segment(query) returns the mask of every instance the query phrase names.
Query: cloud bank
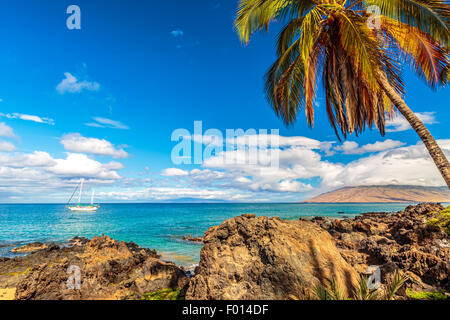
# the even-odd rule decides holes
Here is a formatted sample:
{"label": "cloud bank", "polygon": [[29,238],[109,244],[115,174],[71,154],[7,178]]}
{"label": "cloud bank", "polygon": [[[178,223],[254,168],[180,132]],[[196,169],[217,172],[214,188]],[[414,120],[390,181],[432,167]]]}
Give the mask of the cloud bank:
{"label": "cloud bank", "polygon": [[[169,167],[151,173],[147,170],[144,176],[138,174],[125,176],[118,174],[125,166],[117,161],[101,162],[93,156],[108,156],[114,158],[125,158],[130,155],[121,148],[104,139],[88,137],[75,133],[62,136],[61,143],[67,153],[63,156],[52,156],[49,152],[38,150],[29,153],[17,151],[14,145],[0,142],[0,200],[5,201],[26,201],[32,197],[38,197],[64,200],[82,177],[88,180],[89,185],[96,186],[99,201],[217,201],[256,202],[299,201],[321,193],[345,186],[368,185],[404,185],[445,186],[443,180],[422,143],[406,145],[402,142],[389,139],[363,145],[353,142],[345,142],[341,144],[302,137],[276,137],[280,142],[280,146],[269,146],[276,152],[279,159],[279,167],[245,163],[247,148],[240,148],[209,157],[199,166]],[[437,141],[446,154],[450,157],[450,139],[442,139]],[[10,136],[14,131],[3,123],[0,133]],[[233,162],[223,162],[223,156],[236,160]],[[253,143],[251,139],[239,143],[246,145]],[[268,137],[256,137],[263,140]]]}

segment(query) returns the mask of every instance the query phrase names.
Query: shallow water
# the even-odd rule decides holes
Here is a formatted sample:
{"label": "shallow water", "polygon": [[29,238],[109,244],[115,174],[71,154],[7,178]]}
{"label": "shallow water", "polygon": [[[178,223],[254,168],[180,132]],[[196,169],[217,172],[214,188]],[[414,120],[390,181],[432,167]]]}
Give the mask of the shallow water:
{"label": "shallow water", "polygon": [[97,235],[106,234],[118,240],[133,241],[141,246],[156,249],[164,258],[186,266],[198,263],[201,245],[183,241],[182,237],[186,235],[201,236],[210,226],[217,225],[229,218],[246,213],[253,213],[266,216],[277,216],[283,219],[297,219],[301,217],[323,216],[336,217],[343,217],[337,212],[345,212],[345,216],[351,217],[365,212],[382,211],[397,211],[402,210],[409,204],[105,204],[95,213],[80,213],[72,212],[60,204],[12,205],[0,204],[0,256],[14,256],[8,251],[14,246],[36,241],[47,242],[47,241],[64,242],[75,236],[82,236],[90,238]]}

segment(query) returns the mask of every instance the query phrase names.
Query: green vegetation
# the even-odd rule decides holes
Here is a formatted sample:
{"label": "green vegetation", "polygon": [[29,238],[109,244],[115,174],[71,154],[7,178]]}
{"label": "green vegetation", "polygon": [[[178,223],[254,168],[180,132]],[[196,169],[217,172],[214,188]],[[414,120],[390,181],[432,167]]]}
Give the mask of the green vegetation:
{"label": "green vegetation", "polygon": [[444,292],[442,291],[434,291],[430,292],[422,291],[412,291],[411,289],[407,289],[406,292],[407,296],[412,299],[419,300],[446,300],[448,299]]}
{"label": "green vegetation", "polygon": [[179,300],[180,290],[178,289],[173,289],[169,288],[149,293],[144,293],[142,300]]}
{"label": "green vegetation", "polygon": [[406,276],[396,272],[390,281],[386,285],[382,293],[381,293],[379,289],[370,289],[367,283],[367,278],[361,277],[357,287],[353,289],[352,297],[346,297],[342,290],[338,285],[334,279],[327,285],[320,284],[314,287],[313,292],[314,297],[319,300],[393,300],[397,292],[404,284],[407,279]]}
{"label": "green vegetation", "polygon": [[361,276],[358,287],[354,289],[353,295],[353,299],[356,300],[379,300],[382,298],[381,297],[378,292],[378,289],[370,288],[369,287],[367,281],[367,279]]}
{"label": "green vegetation", "polygon": [[392,300],[399,289],[403,286],[407,279],[407,276],[403,275],[398,272],[396,272],[391,280],[387,284],[386,288],[385,297],[388,300]]}
{"label": "green vegetation", "polygon": [[[33,269],[30,267],[23,271],[14,272],[10,272],[2,274],[0,274],[0,275],[13,276],[17,276],[26,274],[31,273],[29,272]],[[15,268],[13,269],[15,269],[19,268],[17,267]]]}
{"label": "green vegetation", "polygon": [[313,295],[318,298],[316,299],[323,300],[347,300],[342,290],[339,286],[334,279],[326,286],[325,287],[322,283],[318,285],[313,288]]}
{"label": "green vegetation", "polygon": [[440,212],[439,213],[435,218],[430,219],[425,223],[428,224],[426,225],[439,227],[441,229],[449,235],[450,235],[450,206],[448,206]]}

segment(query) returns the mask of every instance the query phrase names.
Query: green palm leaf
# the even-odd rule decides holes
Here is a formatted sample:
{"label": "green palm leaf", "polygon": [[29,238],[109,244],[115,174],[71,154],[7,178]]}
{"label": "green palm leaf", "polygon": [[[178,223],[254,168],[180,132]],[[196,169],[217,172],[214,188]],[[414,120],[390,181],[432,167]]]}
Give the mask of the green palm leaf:
{"label": "green palm leaf", "polygon": [[366,6],[375,5],[381,9],[381,14],[388,17],[417,28],[422,31],[427,33],[436,40],[446,45],[448,44],[450,37],[449,27],[450,21],[450,12],[448,2],[447,0],[365,0]]}

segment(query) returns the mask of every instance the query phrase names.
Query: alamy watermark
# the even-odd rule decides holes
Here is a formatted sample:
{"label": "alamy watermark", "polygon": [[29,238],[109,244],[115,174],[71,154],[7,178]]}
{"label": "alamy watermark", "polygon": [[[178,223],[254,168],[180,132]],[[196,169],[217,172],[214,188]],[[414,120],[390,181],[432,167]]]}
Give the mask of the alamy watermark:
{"label": "alamy watermark", "polygon": [[81,28],[81,10],[79,6],[77,5],[71,5],[67,7],[66,13],[71,15],[67,18],[66,23],[66,25],[69,30],[80,30]]}
{"label": "alamy watermark", "polygon": [[173,148],[171,154],[172,162],[176,165],[202,164],[205,161],[211,161],[217,166],[224,165],[243,164],[256,165],[277,168],[279,167],[279,130],[255,129],[226,129],[225,134],[221,131],[217,129],[208,129],[203,134],[203,125],[202,121],[195,121],[193,134],[189,130],[183,128],[177,129],[172,133],[171,140],[178,143]]}
{"label": "alamy watermark", "polygon": [[375,5],[372,5],[367,8],[367,12],[371,15],[368,17],[367,24],[368,28],[371,29],[380,29],[381,27],[381,8]]}
{"label": "alamy watermark", "polygon": [[367,285],[369,289],[379,289],[381,285],[381,271],[380,267],[375,265],[370,265],[372,266],[369,266],[366,272],[369,276],[367,280]]}
{"label": "alamy watermark", "polygon": [[67,288],[70,290],[80,290],[81,288],[81,270],[79,266],[74,265],[70,265],[67,270],[67,273],[70,274],[70,275],[66,282]]}
{"label": "alamy watermark", "polygon": [[[66,19],[66,25],[69,30],[81,30],[81,8],[77,5],[71,5],[67,7],[66,13],[71,15]],[[381,29],[381,10],[379,6],[375,5],[371,5],[367,7],[366,12],[370,14],[367,20],[367,25],[369,29]]]}

